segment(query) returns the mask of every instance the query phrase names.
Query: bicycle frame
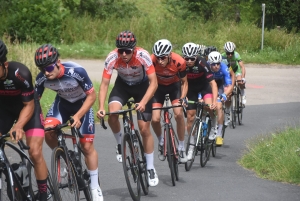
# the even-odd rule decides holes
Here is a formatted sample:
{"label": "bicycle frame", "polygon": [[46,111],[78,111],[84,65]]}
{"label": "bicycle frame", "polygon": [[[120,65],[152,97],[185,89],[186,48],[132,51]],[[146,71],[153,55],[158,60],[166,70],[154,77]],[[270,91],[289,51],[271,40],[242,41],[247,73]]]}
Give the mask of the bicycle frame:
{"label": "bicycle frame", "polygon": [[[29,149],[29,147],[24,144],[22,140],[18,141],[18,144],[20,148],[18,148],[10,142],[9,142],[4,138],[10,137],[10,135],[9,134],[5,134],[0,137],[0,175],[4,174],[6,172],[5,176],[6,176],[7,181],[9,178],[9,182],[10,186],[9,186],[12,198],[10,199],[15,200],[15,190],[16,189],[21,193],[23,201],[24,200],[30,201],[34,198],[31,197],[34,195],[30,195],[30,188],[31,184],[29,183],[28,189],[26,191],[22,186],[22,185],[16,175],[6,156],[4,149],[5,145],[9,146],[11,148],[16,152],[18,153],[21,158],[21,163],[27,168],[26,164],[26,160],[33,166],[34,166],[32,162],[29,157],[28,157],[24,151],[24,149]],[[2,187],[0,184],[0,200],[2,200],[1,195]]]}

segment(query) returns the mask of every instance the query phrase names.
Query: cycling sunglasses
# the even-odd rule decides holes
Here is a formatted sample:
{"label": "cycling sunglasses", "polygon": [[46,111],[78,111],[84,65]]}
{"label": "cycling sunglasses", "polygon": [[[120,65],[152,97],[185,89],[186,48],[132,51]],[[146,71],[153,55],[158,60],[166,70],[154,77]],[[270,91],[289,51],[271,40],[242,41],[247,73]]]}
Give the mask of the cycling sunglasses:
{"label": "cycling sunglasses", "polygon": [[220,61],[219,63],[212,63],[211,66],[213,66],[220,65]]}
{"label": "cycling sunglasses", "polygon": [[226,55],[233,55],[235,53],[233,52],[226,52]]}
{"label": "cycling sunglasses", "polygon": [[49,73],[53,71],[57,63],[54,63],[54,64],[43,68],[39,67],[39,70],[44,73],[47,71]]}
{"label": "cycling sunglasses", "polygon": [[156,55],[156,59],[159,60],[164,60],[168,58],[168,56],[159,56],[161,57],[157,56]]}
{"label": "cycling sunglasses", "polygon": [[183,58],[187,61],[191,60],[189,61],[195,61],[196,59],[196,57],[187,57]]}
{"label": "cycling sunglasses", "polygon": [[123,54],[125,51],[125,55],[126,53],[127,55],[132,53],[133,49],[118,49],[118,53],[121,54]]}

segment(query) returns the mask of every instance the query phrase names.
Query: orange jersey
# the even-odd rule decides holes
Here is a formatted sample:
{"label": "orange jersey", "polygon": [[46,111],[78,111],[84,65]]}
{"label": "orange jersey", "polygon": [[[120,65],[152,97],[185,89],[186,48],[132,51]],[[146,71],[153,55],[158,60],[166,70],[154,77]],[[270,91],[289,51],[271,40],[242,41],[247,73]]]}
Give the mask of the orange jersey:
{"label": "orange jersey", "polygon": [[166,67],[161,67],[158,62],[155,55],[153,53],[151,56],[152,61],[154,65],[155,71],[157,76],[158,84],[163,85],[169,85],[176,82],[180,81],[180,79],[186,76],[186,61],[179,55],[173,52],[172,51],[170,60]]}
{"label": "orange jersey", "polygon": [[135,47],[134,50],[132,57],[128,63],[127,63],[123,61],[118,53],[117,48],[111,52],[110,52],[105,61],[105,67],[103,73],[103,77],[109,79],[111,78],[112,73],[113,69],[117,70],[118,71],[118,75],[123,81],[129,85],[135,85],[147,80],[149,74],[155,73],[155,70],[150,56],[148,52],[140,47]]}

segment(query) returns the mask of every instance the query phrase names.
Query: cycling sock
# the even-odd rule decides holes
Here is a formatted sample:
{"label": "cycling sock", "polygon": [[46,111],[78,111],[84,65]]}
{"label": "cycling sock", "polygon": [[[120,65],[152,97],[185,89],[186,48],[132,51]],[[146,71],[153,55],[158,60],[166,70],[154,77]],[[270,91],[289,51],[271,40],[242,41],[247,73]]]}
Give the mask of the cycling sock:
{"label": "cycling sock", "polygon": [[179,139],[178,150],[179,151],[185,151],[184,142],[185,141],[180,141]]}
{"label": "cycling sock", "polygon": [[147,164],[147,170],[155,169],[154,168],[154,163],[153,165],[154,157],[153,156],[154,152],[153,152],[149,154],[145,153],[146,160]]}
{"label": "cycling sock", "polygon": [[117,142],[117,144],[121,144],[122,134],[121,130],[120,132],[116,133],[114,133],[115,138]]}
{"label": "cycling sock", "polygon": [[159,145],[163,146],[162,145],[164,144],[164,140],[163,135],[161,135],[158,137]]}
{"label": "cycling sock", "polygon": [[90,187],[91,189],[95,189],[98,188],[99,184],[98,183],[98,168],[95,170],[88,170],[88,171],[90,175],[91,180]]}
{"label": "cycling sock", "polygon": [[223,124],[218,124],[218,136],[220,136],[221,138],[222,134],[222,130]]}
{"label": "cycling sock", "polygon": [[47,178],[43,180],[37,180],[37,182],[39,193],[40,195],[39,200],[44,201],[48,200],[47,199]]}

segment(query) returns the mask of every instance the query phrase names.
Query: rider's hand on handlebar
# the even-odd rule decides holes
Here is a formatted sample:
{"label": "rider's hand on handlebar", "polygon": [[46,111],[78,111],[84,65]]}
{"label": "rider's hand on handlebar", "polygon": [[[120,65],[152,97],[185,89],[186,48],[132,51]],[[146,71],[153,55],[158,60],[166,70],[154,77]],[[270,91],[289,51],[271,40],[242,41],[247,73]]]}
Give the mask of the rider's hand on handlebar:
{"label": "rider's hand on handlebar", "polygon": [[105,114],[106,114],[105,110],[100,110],[97,112],[97,116],[99,119],[104,118]]}
{"label": "rider's hand on handlebar", "polygon": [[241,79],[243,84],[247,83],[246,82],[246,79],[244,78]]}
{"label": "rider's hand on handlebar", "polygon": [[81,124],[80,118],[79,118],[75,115],[72,117],[74,121],[74,122],[69,126],[74,127],[78,129],[80,128]]}
{"label": "rider's hand on handlebar", "polygon": [[188,105],[188,101],[187,97],[186,97],[179,99],[179,103],[184,106],[187,107]]}
{"label": "rider's hand on handlebar", "polygon": [[141,112],[144,112],[145,110],[146,105],[144,103],[140,102],[141,103],[136,103],[135,106],[136,107],[135,110],[137,110]]}
{"label": "rider's hand on handlebar", "polygon": [[224,102],[225,101],[227,100],[227,96],[224,92],[221,96],[221,98]]}
{"label": "rider's hand on handlebar", "polygon": [[[13,140],[20,141],[18,140],[22,139],[23,135],[25,134],[24,130],[20,128],[15,128],[15,127],[11,129],[10,134],[11,139]],[[11,134],[14,132],[15,132],[15,137]]]}

